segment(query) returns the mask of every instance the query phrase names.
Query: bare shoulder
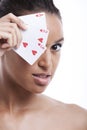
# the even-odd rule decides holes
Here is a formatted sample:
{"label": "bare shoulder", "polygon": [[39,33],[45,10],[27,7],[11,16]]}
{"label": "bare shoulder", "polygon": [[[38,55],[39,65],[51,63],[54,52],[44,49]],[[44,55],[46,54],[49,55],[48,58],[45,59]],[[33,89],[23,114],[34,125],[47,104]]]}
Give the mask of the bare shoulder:
{"label": "bare shoulder", "polygon": [[82,130],[87,130],[87,109],[81,107],[75,104],[68,104],[67,107],[67,109],[72,118],[76,123],[77,121],[77,125],[80,125],[78,126],[85,128]]}
{"label": "bare shoulder", "polygon": [[72,114],[76,113],[74,114],[78,117],[79,115],[79,117],[83,117],[87,119],[87,109],[81,107],[75,104],[66,104],[70,112],[71,110]]}
{"label": "bare shoulder", "polygon": [[51,107],[49,107],[49,112],[51,116],[52,114],[52,117],[58,125],[59,121],[61,125],[63,124],[64,126],[64,128],[65,126],[67,130],[69,129],[72,130],[70,129],[74,130],[72,129],[77,130],[87,130],[87,110],[77,105],[73,104],[67,104],[50,98],[46,99],[50,101],[50,103],[49,103]]}

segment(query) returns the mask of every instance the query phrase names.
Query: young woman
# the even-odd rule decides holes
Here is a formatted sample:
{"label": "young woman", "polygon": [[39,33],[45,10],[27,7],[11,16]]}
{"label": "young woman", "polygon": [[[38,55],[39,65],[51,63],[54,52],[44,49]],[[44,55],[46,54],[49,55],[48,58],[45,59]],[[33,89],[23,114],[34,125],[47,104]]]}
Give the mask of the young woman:
{"label": "young woman", "polygon": [[[61,49],[64,40],[63,35],[62,25],[60,12],[59,11],[54,5],[52,0],[10,0],[1,0],[0,5],[0,130],[25,130],[23,129],[30,130],[87,130],[87,111],[80,107],[76,105],[69,104],[65,104],[61,102],[55,100],[42,94],[41,94],[46,88],[52,79],[59,62]],[[25,24],[16,16],[18,16],[36,13],[37,12],[41,12],[44,11],[46,15],[47,28],[49,29],[49,34],[48,39],[46,44],[47,48],[46,50],[36,62],[31,66],[13,51],[12,48],[16,47],[18,48],[20,44],[22,39],[22,34],[21,36],[20,30],[26,30],[27,28]]]}

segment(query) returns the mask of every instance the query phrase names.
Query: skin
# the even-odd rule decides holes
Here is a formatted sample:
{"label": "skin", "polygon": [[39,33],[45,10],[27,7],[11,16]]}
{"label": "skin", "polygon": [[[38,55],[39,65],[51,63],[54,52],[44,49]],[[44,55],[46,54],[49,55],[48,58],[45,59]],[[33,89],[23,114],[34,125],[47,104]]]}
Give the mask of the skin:
{"label": "skin", "polygon": [[62,25],[58,17],[54,14],[46,13],[47,25],[48,30],[49,28],[49,33],[48,40],[46,45],[47,49],[43,55],[31,66],[13,51],[12,52],[11,48],[16,47],[18,47],[20,43],[22,38],[21,35],[19,28],[26,31],[26,27],[23,22],[19,20],[15,15],[9,14],[5,16],[0,19],[0,39],[4,38],[6,41],[2,44],[0,46],[0,56],[1,54],[0,63],[0,129],[3,130],[35,130],[33,129],[40,130],[87,130],[87,111],[75,105],[71,105],[65,104],[50,98],[42,94],[41,94],[46,88],[52,79],[59,62],[60,56],[61,50],[60,52],[60,47],[63,43],[63,36]]}

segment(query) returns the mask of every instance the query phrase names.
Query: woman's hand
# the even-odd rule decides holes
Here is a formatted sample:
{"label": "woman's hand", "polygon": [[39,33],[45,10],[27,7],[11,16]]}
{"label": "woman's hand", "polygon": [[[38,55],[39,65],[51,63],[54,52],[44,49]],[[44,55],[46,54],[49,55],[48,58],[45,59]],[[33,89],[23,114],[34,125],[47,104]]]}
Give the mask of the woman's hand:
{"label": "woman's hand", "polygon": [[14,47],[18,47],[20,44],[22,39],[22,35],[21,34],[20,29],[22,30],[26,30],[26,25],[21,21],[23,20],[21,20],[17,17],[11,13],[9,14],[8,14],[0,18],[0,57],[7,51]]}

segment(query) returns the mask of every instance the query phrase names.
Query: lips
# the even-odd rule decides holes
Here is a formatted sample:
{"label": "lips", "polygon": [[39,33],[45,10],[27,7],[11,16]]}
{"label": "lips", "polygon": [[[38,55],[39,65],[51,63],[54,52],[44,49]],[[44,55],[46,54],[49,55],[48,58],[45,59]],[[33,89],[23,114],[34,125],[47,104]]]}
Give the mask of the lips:
{"label": "lips", "polygon": [[46,74],[43,73],[39,74],[33,74],[33,78],[35,83],[41,86],[47,86],[51,80],[51,75],[50,74]]}
{"label": "lips", "polygon": [[50,76],[51,75],[41,74],[34,74],[32,75],[40,78],[46,78]]}

